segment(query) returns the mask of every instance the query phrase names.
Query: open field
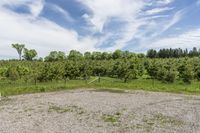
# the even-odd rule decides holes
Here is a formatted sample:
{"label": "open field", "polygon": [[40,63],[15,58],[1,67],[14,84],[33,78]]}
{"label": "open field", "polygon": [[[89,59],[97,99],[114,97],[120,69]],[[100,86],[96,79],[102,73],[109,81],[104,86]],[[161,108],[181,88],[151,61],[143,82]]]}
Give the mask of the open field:
{"label": "open field", "polygon": [[42,132],[46,132],[50,133],[57,132],[61,133],[68,132],[79,132],[83,133],[104,132],[115,132],[120,133],[129,132],[133,133],[134,132],[140,133],[147,132],[174,132],[187,133],[189,132],[196,133],[200,132],[200,95],[192,95],[174,94],[157,92],[127,91],[123,92],[121,91],[109,92],[105,90],[83,89],[79,89],[77,90],[72,90],[56,92],[31,94],[25,95],[12,96],[4,98],[0,101],[0,133],[18,133],[27,132],[31,133]]}
{"label": "open field", "polygon": [[200,9],[200,0],[95,0],[8,0],[1,0],[0,5],[0,30],[2,33],[0,35],[0,133],[200,133],[200,19],[199,15]]}

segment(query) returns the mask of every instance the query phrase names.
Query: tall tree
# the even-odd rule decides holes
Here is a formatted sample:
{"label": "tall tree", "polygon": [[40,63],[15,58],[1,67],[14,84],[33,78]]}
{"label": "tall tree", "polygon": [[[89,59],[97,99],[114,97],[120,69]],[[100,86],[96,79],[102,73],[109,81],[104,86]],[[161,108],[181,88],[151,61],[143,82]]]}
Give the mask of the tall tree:
{"label": "tall tree", "polygon": [[25,60],[32,61],[34,57],[35,58],[37,55],[37,54],[36,50],[32,49],[28,50],[29,49],[24,48],[24,55],[23,56]]}
{"label": "tall tree", "polygon": [[151,49],[147,51],[147,57],[152,58],[156,58],[157,56],[157,51],[153,49]]}
{"label": "tall tree", "polygon": [[12,44],[12,47],[16,49],[19,55],[19,60],[21,60],[22,56],[22,52],[25,47],[25,45],[23,44]]}

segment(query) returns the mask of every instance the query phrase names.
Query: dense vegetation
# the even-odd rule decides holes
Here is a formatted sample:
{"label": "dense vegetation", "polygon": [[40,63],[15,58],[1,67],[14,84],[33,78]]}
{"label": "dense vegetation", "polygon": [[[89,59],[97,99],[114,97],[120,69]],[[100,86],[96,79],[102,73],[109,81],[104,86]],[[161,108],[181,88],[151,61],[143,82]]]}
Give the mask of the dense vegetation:
{"label": "dense vegetation", "polygon": [[90,59],[75,59],[77,60],[66,59],[62,61],[47,62],[39,61],[0,61],[0,75],[1,79],[8,79],[14,81],[19,80],[27,82],[43,82],[57,80],[85,79],[86,80],[92,76],[97,76],[99,75],[103,77],[109,77],[121,79],[125,82],[131,79],[137,79],[141,78],[156,79],[165,82],[172,83],[177,80],[180,80],[186,83],[191,83],[192,80],[200,80],[200,58],[198,57],[191,58],[167,59],[159,59],[139,58],[136,56],[129,59],[92,60]]}
{"label": "dense vegetation", "polygon": [[[38,53],[34,50],[29,50],[18,46],[21,49],[17,50],[21,61],[0,61],[0,84],[7,82],[9,84],[16,82],[32,84],[37,85],[43,83],[56,82],[69,83],[70,80],[81,80],[85,82],[89,81],[91,77],[97,76],[120,80],[125,83],[134,81],[139,80],[144,80],[144,84],[151,80],[154,84],[158,81],[163,84],[181,83],[187,84],[191,84],[192,82],[199,83],[200,77],[200,59],[197,55],[190,57],[189,55],[179,58],[158,58],[159,56],[148,58],[149,54],[149,50],[146,58],[144,54],[137,54],[126,51],[117,50],[113,53],[103,52],[92,52],[94,53],[87,52],[82,54],[78,51],[72,49],[67,57],[65,53],[58,51],[54,51],[49,54],[44,60],[34,60],[34,58]],[[21,48],[25,50],[24,51],[23,60],[21,60],[22,52]],[[164,50],[160,50],[158,55],[162,55],[159,53]],[[169,57],[175,57],[173,55]]]}
{"label": "dense vegetation", "polygon": [[188,57],[196,57],[200,56],[200,49],[198,50],[195,46],[193,49],[189,51],[190,50],[186,49],[184,50],[179,48],[175,49],[169,48],[171,49],[161,49],[158,51],[157,51],[153,49],[148,50],[147,55],[147,57],[152,58],[173,58]]}

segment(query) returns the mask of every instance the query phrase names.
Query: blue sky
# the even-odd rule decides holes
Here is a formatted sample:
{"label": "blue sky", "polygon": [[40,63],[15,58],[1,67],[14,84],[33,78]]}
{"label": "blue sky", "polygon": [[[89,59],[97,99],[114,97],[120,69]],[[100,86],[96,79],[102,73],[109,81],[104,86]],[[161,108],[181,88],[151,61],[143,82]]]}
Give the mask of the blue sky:
{"label": "blue sky", "polygon": [[22,43],[27,45],[25,47],[37,49],[39,56],[43,57],[53,50],[68,52],[73,49],[83,52],[88,51],[113,51],[117,49],[125,50],[129,50],[133,52],[144,52],[151,48],[157,49],[164,48],[186,48],[190,49],[194,47],[200,48],[200,0],[33,0],[1,0],[0,3],[0,58],[16,58],[17,56],[15,50],[11,48],[11,43]]}

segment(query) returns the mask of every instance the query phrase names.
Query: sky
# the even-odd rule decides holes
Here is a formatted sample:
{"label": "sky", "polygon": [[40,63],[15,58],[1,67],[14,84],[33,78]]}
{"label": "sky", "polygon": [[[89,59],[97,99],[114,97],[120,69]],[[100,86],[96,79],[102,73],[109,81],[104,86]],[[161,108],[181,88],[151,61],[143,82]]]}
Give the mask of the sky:
{"label": "sky", "polygon": [[25,44],[28,49],[36,49],[38,53],[38,57],[43,57],[48,55],[50,51],[62,51],[67,53],[73,49],[82,52],[91,51],[106,51],[111,52],[117,49],[126,50],[133,52],[144,52],[151,48],[155,49],[168,48],[186,48],[190,49],[194,47],[200,48],[200,0],[0,0],[0,59],[18,58],[16,50],[11,47],[11,44],[16,43]]}

